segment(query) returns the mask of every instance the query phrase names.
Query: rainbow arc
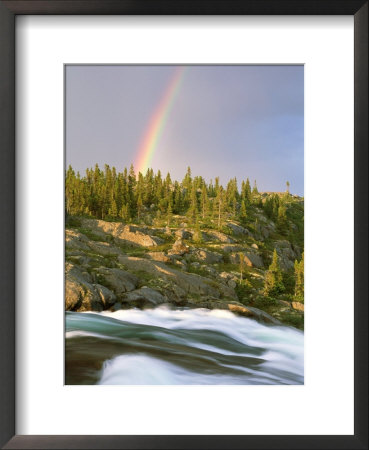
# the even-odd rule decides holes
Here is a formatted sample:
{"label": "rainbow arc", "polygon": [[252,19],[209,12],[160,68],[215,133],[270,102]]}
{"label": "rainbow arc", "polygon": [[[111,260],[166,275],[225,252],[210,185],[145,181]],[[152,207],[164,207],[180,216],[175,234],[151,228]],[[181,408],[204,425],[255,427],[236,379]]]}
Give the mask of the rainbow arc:
{"label": "rainbow arc", "polygon": [[165,129],[170,113],[181,86],[186,67],[181,66],[176,68],[174,74],[169,83],[159,103],[150,119],[139,148],[134,166],[136,171],[145,174],[147,170],[151,165],[152,159]]}

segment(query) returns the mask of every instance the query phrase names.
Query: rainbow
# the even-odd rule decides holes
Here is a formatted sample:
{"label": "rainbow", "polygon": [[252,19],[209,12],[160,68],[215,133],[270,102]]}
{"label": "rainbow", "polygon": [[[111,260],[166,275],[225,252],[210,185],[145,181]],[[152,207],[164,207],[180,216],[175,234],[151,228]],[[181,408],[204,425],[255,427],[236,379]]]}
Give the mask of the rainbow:
{"label": "rainbow", "polygon": [[184,65],[176,68],[172,77],[158,105],[150,119],[137,153],[137,157],[134,164],[136,171],[144,174],[150,166],[154,154],[167,123],[168,118],[176,97],[179,91],[185,70]]}

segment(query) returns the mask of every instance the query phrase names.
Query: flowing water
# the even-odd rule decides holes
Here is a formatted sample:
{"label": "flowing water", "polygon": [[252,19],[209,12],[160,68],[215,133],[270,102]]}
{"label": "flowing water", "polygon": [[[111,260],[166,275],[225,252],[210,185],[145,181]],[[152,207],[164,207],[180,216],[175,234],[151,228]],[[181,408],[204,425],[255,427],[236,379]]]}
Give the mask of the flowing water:
{"label": "flowing water", "polygon": [[264,325],[253,320],[237,316],[229,311],[198,309],[175,309],[157,308],[143,311],[135,309],[98,313],[66,312],[66,365],[65,380],[66,384],[148,385],[197,384],[304,384],[304,333],[292,327]]}

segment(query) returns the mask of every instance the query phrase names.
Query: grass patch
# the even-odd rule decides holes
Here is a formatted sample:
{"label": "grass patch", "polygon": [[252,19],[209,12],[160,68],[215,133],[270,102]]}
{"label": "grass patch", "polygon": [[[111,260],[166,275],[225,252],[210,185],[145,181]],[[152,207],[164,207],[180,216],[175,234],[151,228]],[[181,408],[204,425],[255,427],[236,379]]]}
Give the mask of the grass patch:
{"label": "grass patch", "polygon": [[131,270],[130,272],[135,275],[136,275],[139,280],[139,287],[141,287],[148,284],[152,284],[149,282],[151,282],[158,278],[154,276],[145,271],[141,270],[134,270],[136,271]]}
{"label": "grass patch", "polygon": [[163,244],[155,246],[147,247],[147,250],[151,252],[161,252],[169,250],[172,246],[170,243],[167,243]]}
{"label": "grass patch", "polygon": [[132,245],[119,243],[115,245],[118,248],[125,254],[129,255],[130,256],[141,257],[145,257],[148,250],[148,248],[135,245]]}
{"label": "grass patch", "polygon": [[175,239],[174,237],[165,233],[160,232],[156,232],[155,235],[157,237],[158,237],[163,240],[167,243],[171,242],[174,243]]}
{"label": "grass patch", "polygon": [[118,267],[117,260],[117,255],[107,255],[103,256],[95,253],[89,253],[86,253],[86,256],[90,257],[91,259],[87,265],[91,268],[105,267],[110,268],[116,268]]}
{"label": "grass patch", "polygon": [[99,242],[105,242],[106,240],[106,238],[96,234],[87,228],[79,227],[76,229],[81,233],[85,235],[89,240]]}
{"label": "grass patch", "polygon": [[189,265],[187,268],[187,272],[199,275],[203,277],[208,277],[209,275],[209,273],[203,268],[196,266]]}
{"label": "grass patch", "polygon": [[234,271],[239,272],[239,264],[235,264],[229,263],[223,262],[225,263],[219,263],[216,265],[215,266],[219,272],[232,272]]}

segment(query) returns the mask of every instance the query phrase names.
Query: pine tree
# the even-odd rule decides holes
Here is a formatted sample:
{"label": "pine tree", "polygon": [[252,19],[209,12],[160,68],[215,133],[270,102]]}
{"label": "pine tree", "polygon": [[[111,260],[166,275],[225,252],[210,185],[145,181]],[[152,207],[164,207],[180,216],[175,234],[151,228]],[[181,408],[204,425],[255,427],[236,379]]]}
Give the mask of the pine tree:
{"label": "pine tree", "polygon": [[161,220],[161,211],[158,209],[156,213],[155,222],[157,226],[160,226]]}
{"label": "pine tree", "polygon": [[253,197],[254,196],[259,194],[257,186],[256,180],[254,180],[254,184],[252,192]]}
{"label": "pine tree", "polygon": [[295,277],[295,298],[300,301],[304,301],[304,254],[303,252],[301,260],[299,263],[296,259],[294,265]]}
{"label": "pine tree", "polygon": [[273,295],[277,295],[281,293],[285,290],[283,283],[283,277],[282,272],[279,265],[278,255],[276,249],[274,249],[272,262],[268,270],[265,275],[264,288],[264,294],[268,296]]}
{"label": "pine tree", "polygon": [[140,219],[141,214],[143,207],[143,203],[141,193],[139,193],[137,201],[137,217],[139,221]]}
{"label": "pine tree", "polygon": [[218,224],[218,230],[220,230],[222,226],[222,219],[224,204],[224,193],[222,185],[221,187],[220,185],[216,199],[217,216],[218,216],[217,222]]}
{"label": "pine tree", "polygon": [[184,208],[188,208],[190,204],[191,193],[192,189],[192,183],[191,170],[188,166],[187,171],[187,172],[182,182],[183,194],[183,198]]}
{"label": "pine tree", "polygon": [[171,223],[172,217],[172,210],[171,203],[168,204],[167,215],[167,226],[169,227]]}
{"label": "pine tree", "polygon": [[201,200],[202,218],[204,219],[208,211],[208,208],[209,204],[206,186],[205,183],[202,188],[201,195]]}
{"label": "pine tree", "polygon": [[243,273],[245,264],[245,257],[244,253],[240,253],[239,255],[240,259],[240,263],[239,267],[240,271],[240,283],[242,284],[243,277]]}
{"label": "pine tree", "polygon": [[74,200],[75,186],[75,173],[70,164],[69,166],[66,174],[65,189],[66,214],[73,214],[74,210],[74,204],[75,198]]}
{"label": "pine tree", "polygon": [[194,232],[193,239],[195,242],[200,243],[202,242],[202,233],[201,231],[199,222],[198,217],[196,217],[195,228]]}
{"label": "pine tree", "polygon": [[232,212],[235,216],[238,194],[237,186],[237,182],[236,178],[234,178],[229,181],[227,185],[225,197],[226,197],[227,208],[229,212]]}
{"label": "pine tree", "polygon": [[243,185],[243,189],[241,194],[242,198],[246,203],[246,205],[249,205],[251,202],[251,189],[249,180],[248,177],[246,181]]}
{"label": "pine tree", "polygon": [[182,197],[181,188],[178,182],[176,181],[174,185],[174,204],[173,208],[175,212],[175,213],[179,214],[182,212],[183,204]]}
{"label": "pine tree", "polygon": [[289,201],[290,195],[289,189],[290,185],[289,181],[287,181],[286,184],[286,190],[282,198],[283,202],[286,203]]}
{"label": "pine tree", "polygon": [[130,215],[128,204],[123,204],[125,205],[122,205],[119,215],[123,221],[128,222],[129,222],[131,218]]}
{"label": "pine tree", "polygon": [[240,218],[242,222],[245,222],[247,218],[247,211],[245,201],[242,201],[241,204],[240,214]]}
{"label": "pine tree", "polygon": [[128,176],[128,205],[130,210],[130,214],[134,217],[136,210],[136,186],[137,182],[136,181],[136,177],[134,169],[133,164],[131,164]]}
{"label": "pine tree", "polygon": [[118,214],[118,211],[116,203],[114,199],[113,199],[111,203],[111,207],[109,211],[109,215],[113,218],[116,218]]}
{"label": "pine tree", "polygon": [[283,234],[286,234],[288,230],[288,222],[286,212],[286,208],[284,205],[280,205],[278,209],[277,222],[277,227],[279,232]]}
{"label": "pine tree", "polygon": [[197,194],[196,190],[194,186],[192,186],[191,195],[191,202],[190,207],[188,211],[188,215],[191,221],[192,220],[194,222],[198,212],[197,198]]}

